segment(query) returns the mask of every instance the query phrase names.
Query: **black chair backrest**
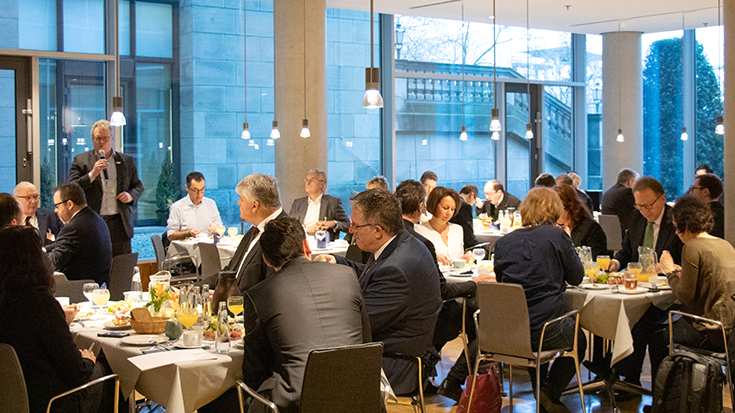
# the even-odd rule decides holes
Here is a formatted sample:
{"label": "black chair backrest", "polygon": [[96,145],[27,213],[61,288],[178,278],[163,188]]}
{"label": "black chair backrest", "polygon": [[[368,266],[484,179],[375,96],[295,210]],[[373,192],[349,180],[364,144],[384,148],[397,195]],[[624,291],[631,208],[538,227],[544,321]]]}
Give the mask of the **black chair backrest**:
{"label": "black chair backrest", "polygon": [[0,413],[25,413],[29,412],[29,403],[26,386],[22,369],[16,353],[11,345],[0,343]]}
{"label": "black chair backrest", "polygon": [[205,279],[218,273],[222,270],[219,252],[216,245],[212,243],[199,242],[198,245],[201,262],[201,279]]}
{"label": "black chair backrest", "polygon": [[138,253],[133,253],[129,254],[124,254],[113,257],[108,284],[108,288],[110,292],[110,299],[117,301],[124,299],[124,292],[130,290],[135,265],[137,265]]}
{"label": "black chair backrest", "polygon": [[157,263],[158,270],[161,271],[162,269],[161,265],[163,261],[166,257],[166,253],[161,237],[158,235],[151,235],[151,241],[153,245]]}
{"label": "black chair backrest", "polygon": [[300,413],[320,413],[330,411],[336,412],[367,413],[380,412],[382,400],[380,390],[382,353],[382,343],[369,343],[366,344],[325,349],[311,350],[305,370],[300,405]]}

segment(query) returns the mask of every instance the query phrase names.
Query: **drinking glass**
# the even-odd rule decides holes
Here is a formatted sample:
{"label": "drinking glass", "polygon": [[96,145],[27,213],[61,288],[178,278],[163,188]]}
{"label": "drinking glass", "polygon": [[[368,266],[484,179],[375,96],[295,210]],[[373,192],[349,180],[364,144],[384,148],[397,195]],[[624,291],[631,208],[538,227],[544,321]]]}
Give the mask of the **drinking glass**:
{"label": "drinking glass", "polygon": [[597,258],[597,264],[602,271],[607,271],[608,268],[610,264],[610,256],[608,255],[598,255]]}
{"label": "drinking glass", "polygon": [[235,237],[238,233],[238,229],[235,227],[230,227],[227,229],[227,233],[230,238],[234,239]]}
{"label": "drinking glass", "polygon": [[108,289],[95,289],[92,293],[92,302],[98,306],[98,316],[103,314],[102,310],[102,306],[108,302],[110,297],[110,293]]}
{"label": "drinking glass", "polygon": [[94,290],[99,288],[99,285],[96,283],[86,283],[84,284],[83,285],[83,293],[90,303],[91,305],[92,303],[92,293]]}
{"label": "drinking glass", "polygon": [[215,231],[220,237],[225,233],[226,229],[226,227],[222,225],[215,227]]}
{"label": "drinking glass", "polygon": [[233,313],[236,321],[238,315],[243,312],[244,306],[244,300],[242,296],[231,296],[227,298],[227,304],[229,311]]}
{"label": "drinking glass", "polygon": [[585,262],[584,264],[584,268],[585,274],[589,277],[589,281],[590,283],[594,283],[594,279],[598,271],[598,266],[596,263],[592,262]]}
{"label": "drinking glass", "polygon": [[641,271],[642,273],[642,264],[639,262],[629,262],[627,266],[627,271],[634,275],[635,277],[641,281],[640,276]]}
{"label": "drinking glass", "polygon": [[194,289],[188,286],[181,286],[179,293],[179,301],[176,316],[181,323],[186,329],[190,329],[198,320],[197,303],[197,298]]}
{"label": "drinking glass", "polygon": [[485,257],[485,252],[484,248],[476,248],[472,250],[472,253],[477,263]]}
{"label": "drinking glass", "polygon": [[623,279],[625,287],[625,290],[636,290],[638,280],[637,275],[627,271],[624,271],[623,275]]}

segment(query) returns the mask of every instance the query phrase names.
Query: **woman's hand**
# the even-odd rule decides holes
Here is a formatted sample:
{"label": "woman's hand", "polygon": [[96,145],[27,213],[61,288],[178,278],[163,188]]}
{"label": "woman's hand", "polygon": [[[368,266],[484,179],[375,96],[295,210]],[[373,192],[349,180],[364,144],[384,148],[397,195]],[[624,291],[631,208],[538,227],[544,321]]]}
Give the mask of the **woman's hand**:
{"label": "woman's hand", "polygon": [[659,262],[656,266],[656,272],[666,274],[675,270],[675,265],[672,257],[670,253],[666,250],[664,250],[661,255]]}
{"label": "woman's hand", "polygon": [[448,255],[444,254],[437,254],[437,261],[442,265],[446,265],[450,266],[454,265],[452,260]]}
{"label": "woman's hand", "polygon": [[75,304],[74,304],[67,306],[63,306],[62,308],[64,312],[67,325],[70,325],[76,317],[77,313],[78,315],[79,310],[78,306]]}
{"label": "woman's hand", "polygon": [[94,362],[96,362],[96,357],[93,352],[90,351],[86,349],[80,349],[81,355],[82,357],[93,361]]}
{"label": "woman's hand", "polygon": [[472,252],[471,251],[467,251],[462,257],[460,257],[466,261],[468,265],[470,265],[474,264],[475,260],[475,258]]}

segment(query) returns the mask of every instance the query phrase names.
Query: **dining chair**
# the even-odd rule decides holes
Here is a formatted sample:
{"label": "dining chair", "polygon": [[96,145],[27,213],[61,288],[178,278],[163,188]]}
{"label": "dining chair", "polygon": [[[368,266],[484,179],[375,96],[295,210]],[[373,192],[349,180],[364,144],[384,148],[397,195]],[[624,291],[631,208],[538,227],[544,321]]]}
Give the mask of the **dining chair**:
{"label": "dining chair", "polygon": [[83,293],[83,285],[86,283],[93,283],[96,281],[91,279],[85,280],[68,280],[64,274],[59,273],[54,275],[56,287],[54,294],[55,297],[69,297],[71,303],[80,303],[88,300]]}
{"label": "dining chair", "polygon": [[108,288],[110,292],[110,300],[118,301],[124,299],[124,291],[130,291],[135,266],[137,265],[138,253],[132,253],[130,254],[124,254],[113,257],[108,282]]}
{"label": "dining chair", "polygon": [[619,251],[622,247],[622,235],[620,221],[617,215],[607,214],[601,214],[599,217],[599,223],[605,233],[607,240],[607,249],[613,251]]}
{"label": "dining chair", "polygon": [[[13,347],[7,344],[0,343],[0,402],[0,413],[29,413],[29,402],[25,380],[19,360]],[[113,412],[118,413],[119,378],[117,374],[112,374],[91,381],[83,385],[79,386],[55,396],[50,399],[46,411],[48,413],[50,412],[54,402],[64,397],[109,380],[114,380],[115,384],[114,403]]]}
{"label": "dining chair", "polygon": [[[380,391],[382,352],[383,344],[378,342],[364,344],[312,350],[309,354],[305,368],[299,409],[300,413],[319,413],[331,411],[336,412],[373,413],[381,411],[382,400]],[[243,391],[247,392],[254,399],[268,407],[273,412],[278,413],[277,406],[238,379],[237,384],[241,413],[244,413]]]}
{"label": "dining chair", "polygon": [[[579,388],[582,410],[585,410],[584,397],[577,353],[577,341],[579,329],[579,318],[577,310],[571,311],[562,316],[546,322],[542,330],[538,351],[532,351],[529,313],[524,289],[521,285],[508,283],[492,283],[480,282],[477,286],[477,299],[478,309],[474,315],[478,344],[478,351],[473,372],[475,377],[481,361],[490,359],[509,365],[509,379],[510,411],[513,412],[513,365],[536,368],[536,412],[540,412],[540,384],[541,366],[559,357],[572,357],[574,360]],[[542,349],[544,335],[547,327],[568,317],[575,317],[575,329],[573,345],[569,348],[555,349]],[[473,380],[470,391],[470,397],[467,408],[469,413],[473,396],[475,380]]]}
{"label": "dining chair", "polygon": [[211,276],[218,273],[222,270],[221,261],[218,248],[215,244],[206,242],[199,242],[198,245],[199,252],[201,259],[201,266],[200,270],[202,279],[206,279]]}
{"label": "dining chair", "polygon": [[156,258],[157,265],[159,272],[162,268],[162,263],[165,258],[166,253],[161,237],[158,235],[151,235],[151,242],[152,242]]}
{"label": "dining chair", "polygon": [[424,393],[424,382],[426,366],[423,358],[418,356],[408,356],[395,353],[385,354],[385,357],[400,358],[417,363],[417,389],[408,395],[411,399],[411,406],[413,406],[415,412],[427,413],[426,412]]}
{"label": "dining chair", "polygon": [[172,273],[171,284],[178,285],[200,280],[198,270],[191,272],[185,271],[186,265],[196,261],[196,256],[191,255],[179,254],[167,258],[163,242],[160,235],[151,235],[151,241],[153,245],[156,258],[158,271],[166,270]]}
{"label": "dining chair", "polygon": [[[725,367],[725,374],[730,394],[731,400],[735,400],[735,389],[733,388],[732,375],[728,345],[728,338],[726,330],[722,322],[688,313],[676,310],[670,310],[668,316],[669,326],[669,355],[673,355],[677,351],[687,351],[712,357]],[[712,326],[717,326],[717,329],[721,331],[724,342],[725,353],[718,353],[706,350],[689,347],[682,345],[675,344],[674,329],[671,328],[673,315],[679,315],[693,321],[697,321],[708,324]]]}

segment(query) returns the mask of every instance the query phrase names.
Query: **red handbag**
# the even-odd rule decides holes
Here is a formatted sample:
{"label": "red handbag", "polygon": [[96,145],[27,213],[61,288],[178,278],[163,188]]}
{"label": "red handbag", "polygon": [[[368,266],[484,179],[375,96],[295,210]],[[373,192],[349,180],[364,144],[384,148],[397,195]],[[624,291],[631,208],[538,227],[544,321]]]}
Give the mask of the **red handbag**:
{"label": "red handbag", "polygon": [[473,376],[468,376],[466,388],[463,390],[456,412],[459,413],[501,413],[502,399],[501,395],[502,391],[496,364],[492,364],[487,373],[477,375],[471,407],[471,412],[467,412],[467,406],[470,398]]}

